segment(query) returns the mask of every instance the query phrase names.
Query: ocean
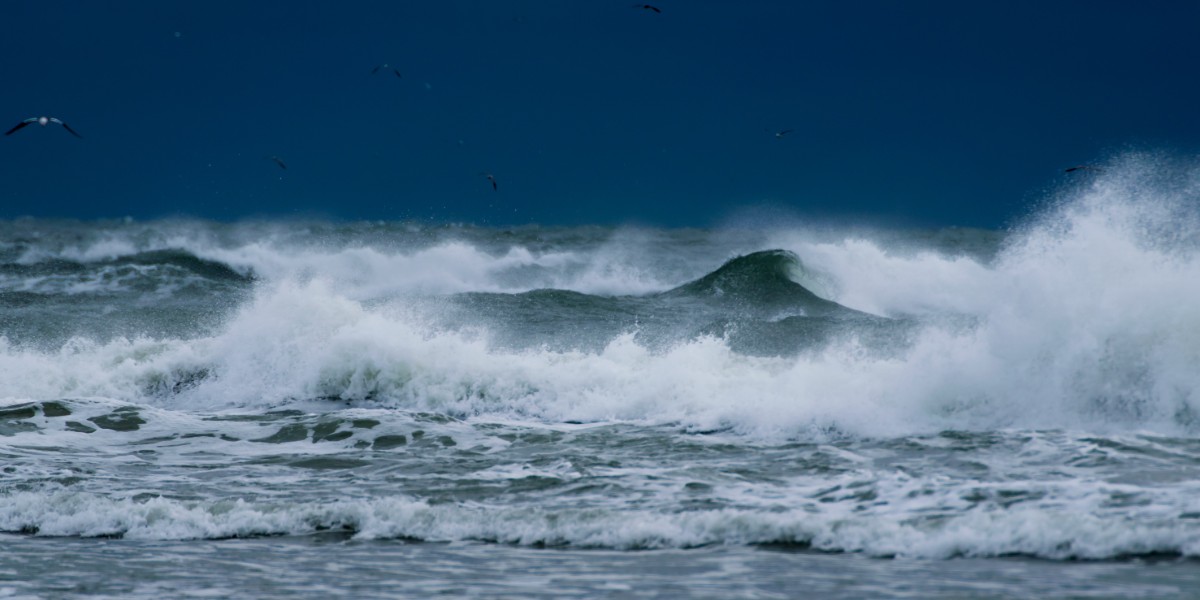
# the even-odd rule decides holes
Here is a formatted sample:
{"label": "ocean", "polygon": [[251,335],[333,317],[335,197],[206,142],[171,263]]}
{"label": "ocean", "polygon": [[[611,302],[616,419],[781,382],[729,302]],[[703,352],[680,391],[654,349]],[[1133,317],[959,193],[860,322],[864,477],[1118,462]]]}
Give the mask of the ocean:
{"label": "ocean", "polygon": [[1194,180],[1168,182],[1129,168],[1113,175],[1093,175],[1004,230],[900,227],[781,218],[707,228],[494,226],[275,219],[222,222],[183,219],[87,221],[20,219],[0,223],[0,597],[557,597],[862,598],[1197,597],[1200,582],[1200,232]]}

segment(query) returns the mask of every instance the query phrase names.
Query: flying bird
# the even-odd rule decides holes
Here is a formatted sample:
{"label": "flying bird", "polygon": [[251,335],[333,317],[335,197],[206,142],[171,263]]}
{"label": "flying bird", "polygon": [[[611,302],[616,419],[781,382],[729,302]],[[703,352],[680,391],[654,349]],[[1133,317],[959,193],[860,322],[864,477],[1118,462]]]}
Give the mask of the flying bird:
{"label": "flying bird", "polygon": [[390,69],[398,78],[402,77],[402,76],[398,69],[392,67],[388,64],[384,63],[377,66],[373,68],[371,72],[373,75],[378,73],[382,69]]}
{"label": "flying bird", "polygon": [[61,125],[69,132],[77,137],[82,138],[82,136],[75,131],[64,122],[57,118],[51,117],[42,116],[38,117],[31,117],[24,120],[19,123],[6,132],[5,135],[10,135],[24,127],[33,123],[37,123],[44,127],[49,123],[53,123]]}
{"label": "flying bird", "polygon": [[484,176],[490,181],[494,191],[498,191],[498,187],[496,179],[494,175],[490,173],[480,173]]}
{"label": "flying bird", "polygon": [[280,167],[285,170],[288,168],[282,159],[277,156],[272,156],[268,158],[276,163]]}
{"label": "flying bird", "polygon": [[661,14],[662,11],[658,8],[652,5],[648,4],[636,4],[632,7],[648,10]]}
{"label": "flying bird", "polygon": [[1064,169],[1064,172],[1069,173],[1077,171],[1096,171],[1098,172],[1104,170],[1100,167],[1089,165],[1079,165]]}
{"label": "flying bird", "polygon": [[774,133],[774,138],[781,139],[788,134],[792,133],[795,130],[791,129],[783,130]]}

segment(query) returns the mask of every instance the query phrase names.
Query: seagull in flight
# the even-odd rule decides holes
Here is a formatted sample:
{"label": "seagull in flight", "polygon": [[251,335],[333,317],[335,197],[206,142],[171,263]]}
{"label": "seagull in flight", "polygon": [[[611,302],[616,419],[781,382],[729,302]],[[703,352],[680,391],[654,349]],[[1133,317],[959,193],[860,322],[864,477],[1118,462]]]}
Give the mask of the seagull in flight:
{"label": "seagull in flight", "polygon": [[401,78],[402,76],[398,69],[395,68],[386,63],[375,66],[371,72],[373,75],[378,73],[382,69],[389,69],[397,76],[395,77]]}
{"label": "seagull in flight", "polygon": [[496,179],[494,175],[490,173],[480,173],[484,176],[490,181],[494,191],[498,191],[498,187]]}
{"label": "seagull in flight", "polygon": [[648,10],[661,14],[662,11],[658,8],[652,5],[648,4],[636,4],[632,7]]}
{"label": "seagull in flight", "polygon": [[64,122],[57,118],[51,117],[42,116],[38,117],[30,117],[20,122],[5,133],[6,136],[11,134],[33,123],[36,123],[44,127],[49,123],[53,123],[61,125],[69,132],[77,137],[82,138],[82,136],[75,131]]}

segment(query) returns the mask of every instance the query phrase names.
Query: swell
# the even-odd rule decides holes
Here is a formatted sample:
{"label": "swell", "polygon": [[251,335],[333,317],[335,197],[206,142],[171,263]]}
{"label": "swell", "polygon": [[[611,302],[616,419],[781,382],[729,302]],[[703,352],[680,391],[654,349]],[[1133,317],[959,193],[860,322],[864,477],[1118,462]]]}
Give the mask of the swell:
{"label": "swell", "polygon": [[159,338],[179,338],[193,335],[218,325],[220,317],[232,310],[252,292],[254,277],[218,261],[204,259],[182,248],[147,251],[90,261],[59,258],[37,261],[0,264],[0,336],[17,345],[45,348],[60,346],[75,338],[104,342],[118,337],[152,336]]}
{"label": "swell", "polygon": [[633,331],[639,343],[662,350],[679,343],[707,336],[725,339],[737,352],[762,356],[793,355],[819,346],[839,336],[864,333],[880,347],[887,341],[894,341],[912,324],[871,316],[820,297],[791,278],[804,268],[796,254],[785,250],[767,250],[736,257],[702,277],[664,292],[638,296],[599,296],[564,290],[544,289],[514,294],[494,293],[466,293],[452,297],[437,322],[440,328],[453,329],[469,326],[486,327],[497,345],[508,348],[552,347],[559,350],[584,349],[597,352],[622,334]]}
{"label": "swell", "polygon": [[716,270],[698,279],[657,295],[664,300],[684,300],[704,303],[718,310],[756,315],[787,312],[800,316],[826,317],[833,316],[866,316],[861,313],[820,297],[793,280],[790,276],[803,268],[800,258],[788,250],[775,249],[756,252],[730,260]]}
{"label": "swell", "polygon": [[94,273],[110,267],[134,266],[141,267],[173,267],[179,272],[195,275],[209,280],[246,283],[252,281],[252,276],[219,261],[202,258],[185,249],[163,249],[145,251],[99,260],[73,260],[65,258],[51,258],[29,262],[12,262],[0,263],[0,276],[16,279],[43,277],[79,275]]}
{"label": "swell", "polygon": [[141,252],[111,262],[117,265],[168,266],[176,267],[183,271],[211,280],[244,283],[253,281],[252,275],[232,267],[219,261],[202,258],[186,250],[180,249],[165,249]]}

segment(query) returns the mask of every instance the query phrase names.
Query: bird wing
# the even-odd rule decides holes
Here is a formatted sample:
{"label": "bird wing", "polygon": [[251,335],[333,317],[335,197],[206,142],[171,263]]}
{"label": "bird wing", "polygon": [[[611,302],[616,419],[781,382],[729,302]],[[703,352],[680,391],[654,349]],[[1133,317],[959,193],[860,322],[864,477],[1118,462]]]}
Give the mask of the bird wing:
{"label": "bird wing", "polygon": [[383,65],[378,65],[372,69],[371,74],[375,74],[379,71],[382,66]]}
{"label": "bird wing", "polygon": [[287,170],[287,167],[285,163],[280,158],[276,157],[272,157],[272,160],[282,168],[282,169]]}
{"label": "bird wing", "polygon": [[64,122],[54,119],[56,121],[62,125],[66,130],[72,134],[77,137],[82,138],[82,136],[75,131],[68,125]]}
{"label": "bird wing", "polygon": [[32,122],[34,122],[30,120],[26,120],[19,123],[6,132],[5,135],[10,135],[20,129],[26,126]]}
{"label": "bird wing", "polygon": [[651,10],[656,13],[661,13],[660,9],[654,6],[649,5],[645,5],[644,8]]}
{"label": "bird wing", "polygon": [[401,78],[402,76],[400,72],[396,69],[393,68],[392,70],[398,78]]}

